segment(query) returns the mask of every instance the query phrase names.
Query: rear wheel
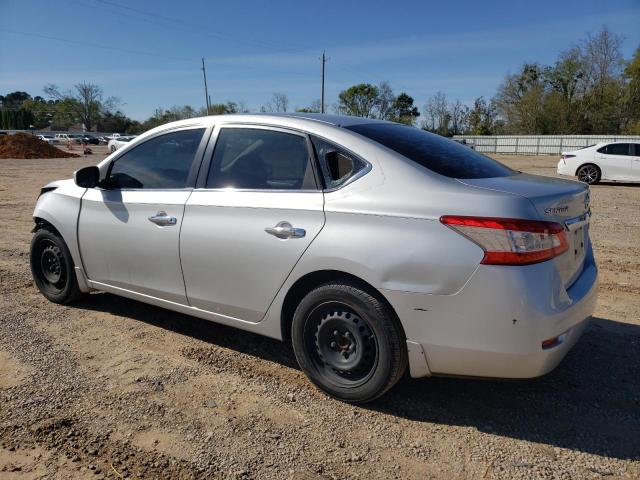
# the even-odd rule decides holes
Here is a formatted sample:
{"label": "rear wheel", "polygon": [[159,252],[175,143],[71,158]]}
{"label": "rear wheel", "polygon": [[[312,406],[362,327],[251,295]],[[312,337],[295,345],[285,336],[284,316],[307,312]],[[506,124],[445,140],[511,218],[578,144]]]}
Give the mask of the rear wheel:
{"label": "rear wheel", "polygon": [[391,388],[402,377],[407,365],[406,341],[396,316],[384,302],[372,295],[359,285],[346,281],[322,285],[305,296],[294,313],[292,328],[292,341],[295,354],[300,366],[314,384],[332,396],[348,402],[361,403],[374,400]]}
{"label": "rear wheel", "polygon": [[110,148],[111,153],[114,153],[116,151],[116,147],[112,145]]}
{"label": "rear wheel", "polygon": [[52,302],[64,304],[70,303],[82,297],[83,293],[79,288],[75,274],[73,260],[64,240],[56,233],[44,228],[35,232],[31,243],[30,256],[31,269],[35,284],[42,294]]}
{"label": "rear wheel", "polygon": [[578,181],[579,180],[590,185],[596,184],[600,181],[601,175],[600,169],[595,165],[591,164],[587,164],[580,167],[577,172]]}

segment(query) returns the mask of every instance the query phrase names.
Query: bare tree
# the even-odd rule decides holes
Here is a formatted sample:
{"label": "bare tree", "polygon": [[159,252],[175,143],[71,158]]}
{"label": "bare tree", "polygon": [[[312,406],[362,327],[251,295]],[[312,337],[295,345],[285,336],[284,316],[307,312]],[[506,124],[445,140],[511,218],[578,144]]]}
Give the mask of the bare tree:
{"label": "bare tree", "polygon": [[423,122],[423,128],[436,132],[442,135],[447,135],[449,132],[449,124],[451,120],[450,114],[448,108],[446,97],[444,93],[439,90],[437,93],[429,98],[424,108],[425,114],[425,119]]}
{"label": "bare tree", "polygon": [[261,112],[287,112],[289,104],[288,96],[284,93],[275,92],[272,97],[272,98],[266,105],[261,107]]}
{"label": "bare tree", "polygon": [[390,120],[394,115],[393,109],[395,97],[392,89],[388,81],[382,81],[378,87],[378,118],[385,120]]}
{"label": "bare tree", "polygon": [[624,62],[621,48],[623,41],[623,37],[613,33],[605,26],[598,34],[594,35],[588,34],[582,45],[582,49],[583,61],[586,66],[587,77],[593,87],[601,86],[610,79],[619,78],[624,67]]}
{"label": "bare tree", "polygon": [[51,84],[44,87],[45,94],[54,99],[64,103],[65,108],[81,122],[86,130],[91,130],[100,118],[103,113],[114,110],[119,104],[119,100],[115,97],[104,98],[103,89],[97,85],[85,82],[82,82],[75,85],[73,90],[63,92],[55,85]]}
{"label": "bare tree", "polygon": [[449,110],[451,122],[451,134],[456,135],[461,134],[466,128],[467,120],[468,118],[469,108],[465,105],[457,98],[455,101],[450,104]]}

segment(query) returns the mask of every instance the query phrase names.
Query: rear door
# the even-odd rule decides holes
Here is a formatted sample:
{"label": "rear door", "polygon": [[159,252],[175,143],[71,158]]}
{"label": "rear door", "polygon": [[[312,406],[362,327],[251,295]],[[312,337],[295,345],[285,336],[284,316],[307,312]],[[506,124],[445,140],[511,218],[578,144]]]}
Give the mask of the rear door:
{"label": "rear door", "polygon": [[613,143],[597,149],[596,156],[596,163],[601,169],[603,179],[614,180],[629,180],[631,177],[632,154],[631,149],[632,144],[626,143]]}
{"label": "rear door", "polygon": [[179,237],[185,203],[192,191],[206,141],[203,127],[174,130],[157,135],[123,153],[111,164],[108,175],[109,185],[104,188],[89,188],[83,197],[78,228],[79,243],[84,267],[89,279],[95,282],[183,304],[187,303],[179,256]]}
{"label": "rear door", "polygon": [[198,185],[187,202],[181,233],[180,252],[188,300],[192,306],[228,317],[254,322],[260,321],[291,270],[324,225],[323,194],[318,182],[314,158],[308,136],[299,132],[260,126],[225,126],[214,131],[215,147],[208,147]]}

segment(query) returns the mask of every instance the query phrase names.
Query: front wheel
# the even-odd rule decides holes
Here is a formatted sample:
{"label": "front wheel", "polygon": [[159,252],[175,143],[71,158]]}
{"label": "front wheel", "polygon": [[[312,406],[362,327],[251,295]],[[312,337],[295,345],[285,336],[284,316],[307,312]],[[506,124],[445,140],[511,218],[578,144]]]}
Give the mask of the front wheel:
{"label": "front wheel", "polygon": [[35,284],[42,294],[53,303],[67,304],[79,299],[84,295],[79,288],[75,274],[73,261],[67,246],[62,238],[56,233],[43,227],[35,233],[31,243],[30,254],[30,265]]}
{"label": "front wheel", "polygon": [[394,313],[384,302],[369,293],[364,287],[348,281],[322,285],[306,295],[295,311],[292,326],[292,340],[294,352],[301,368],[314,384],[332,396],[348,402],[361,403],[372,401],[382,395],[397,383],[406,369],[407,363],[406,343],[402,329]]}
{"label": "front wheel", "polygon": [[590,185],[596,184],[600,181],[601,175],[600,169],[595,165],[591,164],[587,164],[580,167],[577,172],[578,181],[579,180]]}

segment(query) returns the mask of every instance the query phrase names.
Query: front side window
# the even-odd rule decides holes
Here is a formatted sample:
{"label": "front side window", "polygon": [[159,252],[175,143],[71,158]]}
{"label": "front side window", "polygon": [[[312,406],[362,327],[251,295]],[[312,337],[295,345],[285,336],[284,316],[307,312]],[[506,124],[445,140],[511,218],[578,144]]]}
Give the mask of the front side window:
{"label": "front side window", "polygon": [[205,188],[267,189],[282,190],[303,190],[318,189],[306,139],[304,136],[272,130],[249,128],[222,128],[218,135]]}
{"label": "front side window", "polygon": [[168,133],[151,139],[135,147],[118,158],[114,163],[110,172],[109,182],[116,188],[162,189],[171,188],[185,188],[194,159],[205,129],[199,128]]}
{"label": "front side window", "polygon": [[465,179],[474,179],[511,176],[517,173],[501,163],[458,143],[445,138],[414,127],[389,123],[370,123],[348,126],[344,128],[362,135],[400,154],[412,161],[434,172],[447,177]]}

